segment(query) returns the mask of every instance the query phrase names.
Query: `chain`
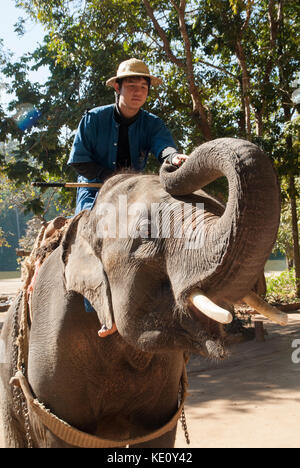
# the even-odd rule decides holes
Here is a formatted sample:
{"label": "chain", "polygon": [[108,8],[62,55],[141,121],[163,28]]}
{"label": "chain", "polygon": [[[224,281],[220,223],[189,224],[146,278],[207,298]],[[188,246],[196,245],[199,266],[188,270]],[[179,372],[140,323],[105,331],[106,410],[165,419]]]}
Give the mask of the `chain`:
{"label": "chain", "polygon": [[[13,392],[13,405],[15,409],[17,415],[24,418],[24,426],[27,444],[27,448],[31,448],[33,447],[30,428],[29,413],[27,404],[21,388],[13,384],[12,394]],[[19,349],[18,341],[19,331],[19,315],[18,313],[24,293],[22,291],[19,295],[18,300],[15,307],[15,311],[13,325],[13,374],[15,375],[18,369]],[[25,369],[26,368],[22,367],[22,371],[25,375]]]}
{"label": "chain", "polygon": [[187,425],[186,418],[185,414],[184,407],[182,409],[181,416],[180,420],[182,425],[182,428],[184,432],[187,445],[191,444],[190,443],[189,435]]}
{"label": "chain", "polygon": [[[186,365],[187,360],[185,360],[184,366],[184,370],[181,381],[181,386],[179,392],[179,398],[182,403],[183,400],[185,395],[185,391],[187,386],[187,377],[185,363]],[[190,443],[190,440],[188,431],[186,418],[185,414],[184,405],[182,408],[180,419],[182,427],[185,437],[187,445],[191,444]]]}

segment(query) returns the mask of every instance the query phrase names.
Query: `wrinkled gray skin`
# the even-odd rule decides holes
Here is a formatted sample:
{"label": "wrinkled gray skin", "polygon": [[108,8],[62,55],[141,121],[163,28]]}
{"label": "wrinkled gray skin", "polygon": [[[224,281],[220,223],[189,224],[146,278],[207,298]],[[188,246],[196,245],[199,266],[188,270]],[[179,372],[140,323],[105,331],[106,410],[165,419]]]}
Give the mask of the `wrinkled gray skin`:
{"label": "wrinkled gray skin", "polygon": [[[166,423],[176,411],[179,382],[182,372],[184,351],[220,358],[224,356],[219,325],[191,307],[188,302],[188,294],[196,285],[218,304],[233,303],[248,293],[254,285],[269,255],[276,237],[279,219],[279,192],[276,178],[268,158],[255,146],[244,140],[221,139],[204,144],[193,152],[189,160],[179,170],[164,163],[159,177],[155,175],[116,175],[106,182],[91,212],[84,212],[73,219],[62,243],[44,263],[38,276],[33,297],[33,321],[30,332],[28,376],[34,395],[58,416],[79,429],[105,438],[120,439],[147,434]],[[198,248],[186,249],[186,239],[174,238],[181,222],[176,214],[171,238],[145,238],[145,216],[131,213],[128,225],[144,232],[144,237],[112,239],[98,236],[104,223],[99,208],[101,203],[111,203],[118,208],[118,196],[127,194],[129,205],[134,202],[146,202],[150,223],[155,219],[155,208],[164,203],[176,203],[182,206],[188,202],[204,203],[205,212],[195,208],[188,225],[195,226],[195,220],[204,219],[203,223],[192,232],[193,238],[201,241]],[[26,446],[22,416],[16,415],[9,380],[13,374],[13,319],[17,303],[11,307],[2,335],[10,365],[1,365],[1,398],[3,405],[6,445],[12,447]],[[199,188],[225,174],[229,183],[229,199],[224,213],[223,207]],[[45,429],[39,432],[32,430],[33,445],[37,447],[65,447],[63,443]],[[141,447],[173,447],[175,430]],[[99,322],[110,328],[115,321],[118,332],[103,339],[98,337]],[[98,314],[85,312],[82,294],[89,299]],[[169,207],[164,204],[164,220],[168,213]],[[150,219],[150,203],[153,211]]]}

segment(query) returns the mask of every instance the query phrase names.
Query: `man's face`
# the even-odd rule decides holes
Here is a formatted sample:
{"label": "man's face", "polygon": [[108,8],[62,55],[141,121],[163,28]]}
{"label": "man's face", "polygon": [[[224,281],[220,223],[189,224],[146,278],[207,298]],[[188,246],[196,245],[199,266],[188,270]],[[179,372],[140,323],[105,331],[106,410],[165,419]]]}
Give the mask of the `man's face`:
{"label": "man's face", "polygon": [[116,92],[120,95],[119,102],[119,106],[122,112],[125,110],[131,113],[135,112],[136,114],[144,104],[147,98],[148,94],[148,84],[147,80],[142,77],[129,77],[123,79],[121,89],[118,83],[115,84],[115,88]]}

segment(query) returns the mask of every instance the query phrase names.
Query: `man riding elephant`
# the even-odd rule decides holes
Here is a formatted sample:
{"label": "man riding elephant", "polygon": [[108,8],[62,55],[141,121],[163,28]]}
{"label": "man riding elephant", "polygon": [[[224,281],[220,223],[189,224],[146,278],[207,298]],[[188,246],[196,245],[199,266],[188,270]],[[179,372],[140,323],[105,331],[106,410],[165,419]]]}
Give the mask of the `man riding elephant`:
{"label": "man riding elephant", "polygon": [[[143,171],[150,151],[161,163],[165,160],[178,167],[186,160],[188,156],[178,153],[173,138],[162,120],[156,116],[142,109],[148,96],[150,85],[156,86],[161,83],[160,79],[151,75],[147,66],[140,60],[132,58],[121,63],[118,68],[117,75],[106,81],[107,86],[113,87],[117,95],[116,103],[111,105],[96,107],[85,114],[80,123],[74,141],[68,163],[79,173],[78,182],[103,182],[118,170],[125,168],[131,168],[137,171]],[[77,194],[76,213],[92,207],[98,190],[94,188],[79,188]]]}

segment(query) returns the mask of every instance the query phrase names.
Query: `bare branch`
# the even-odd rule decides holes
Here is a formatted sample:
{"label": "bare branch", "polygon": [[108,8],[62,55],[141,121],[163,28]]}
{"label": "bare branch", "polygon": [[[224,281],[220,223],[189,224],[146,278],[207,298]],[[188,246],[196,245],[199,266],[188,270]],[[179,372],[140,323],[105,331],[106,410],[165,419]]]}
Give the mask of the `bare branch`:
{"label": "bare branch", "polygon": [[252,7],[254,3],[254,0],[248,0],[247,5],[246,14],[246,18],[243,25],[241,29],[241,34],[242,36],[243,32],[248,26],[250,19],[252,11]]}
{"label": "bare branch", "polygon": [[236,42],[235,47],[235,51],[242,73],[242,85],[243,103],[245,114],[246,133],[249,138],[250,137],[251,131],[250,104],[249,90],[250,88],[250,78],[248,69],[247,64],[246,57],[242,43],[242,38],[243,34],[247,27],[248,27],[252,11],[252,7],[254,3],[254,0],[247,0],[246,17],[244,22],[239,32]]}
{"label": "bare branch", "polygon": [[239,77],[235,75],[227,70],[223,68],[205,61],[200,59],[198,59],[198,62],[203,64],[209,67],[216,69],[225,74],[229,76],[238,81],[240,81]]}
{"label": "bare branch", "polygon": [[268,15],[270,27],[270,44],[271,48],[274,47],[277,36],[279,24],[282,14],[282,2],[280,1],[278,5],[278,8],[277,17],[275,20],[275,12],[274,10],[275,4],[274,0],[269,0],[268,9]]}
{"label": "bare branch", "polygon": [[175,56],[171,49],[170,43],[167,36],[155,17],[154,12],[148,0],[143,0],[147,13],[151,20],[157,33],[163,42],[163,48],[170,60],[180,68],[185,70],[193,107],[193,114],[199,118],[199,124],[202,133],[205,139],[208,140],[212,139],[211,126],[208,121],[206,109],[202,102],[199,92],[199,90],[195,82],[193,63],[193,59],[190,42],[185,21],[186,0],[180,0],[179,4],[174,0],[170,0],[178,15],[179,27],[184,46],[186,60],[184,61]]}
{"label": "bare branch", "polygon": [[[282,1],[279,1],[277,14],[277,18],[275,18],[275,4],[274,0],[269,0],[268,5],[268,10],[269,28],[270,30],[269,35],[270,39],[269,46],[269,57],[266,62],[263,81],[263,85],[268,84],[270,79],[270,75],[274,66],[274,53],[271,52],[275,48],[279,25],[282,15]],[[256,110],[256,119],[258,122],[262,122],[262,118],[266,105],[266,97],[265,95],[262,101],[261,106],[259,111]],[[262,123],[261,124],[257,133],[259,136],[262,132]]]}
{"label": "bare branch", "polygon": [[173,0],[171,0],[171,2],[178,14],[179,14],[179,7],[175,1]]}
{"label": "bare branch", "polygon": [[246,58],[242,44],[240,39],[237,39],[235,46],[236,55],[240,65],[242,73],[242,90],[244,101],[245,116],[246,126],[246,133],[249,138],[251,131],[250,108],[250,100],[249,96],[250,80],[249,74],[247,66]]}
{"label": "bare branch", "polygon": [[186,0],[180,0],[179,8],[175,1],[176,0],[170,0],[178,13],[179,28],[184,44],[185,53],[186,59],[186,69],[187,79],[189,86],[189,90],[191,95],[193,106],[193,112],[200,115],[201,119],[201,129],[204,137],[208,140],[212,139],[211,131],[211,127],[208,121],[206,109],[202,102],[199,91],[195,81],[195,78],[193,62],[193,57],[191,49],[191,45],[185,21]]}
{"label": "bare branch", "polygon": [[167,37],[167,36],[155,17],[153,10],[148,0],[143,0],[147,13],[150,18],[151,19],[155,29],[157,32],[163,43],[163,48],[167,55],[169,59],[179,67],[184,69],[185,65],[184,62],[176,57],[173,53],[171,49],[170,43]]}

